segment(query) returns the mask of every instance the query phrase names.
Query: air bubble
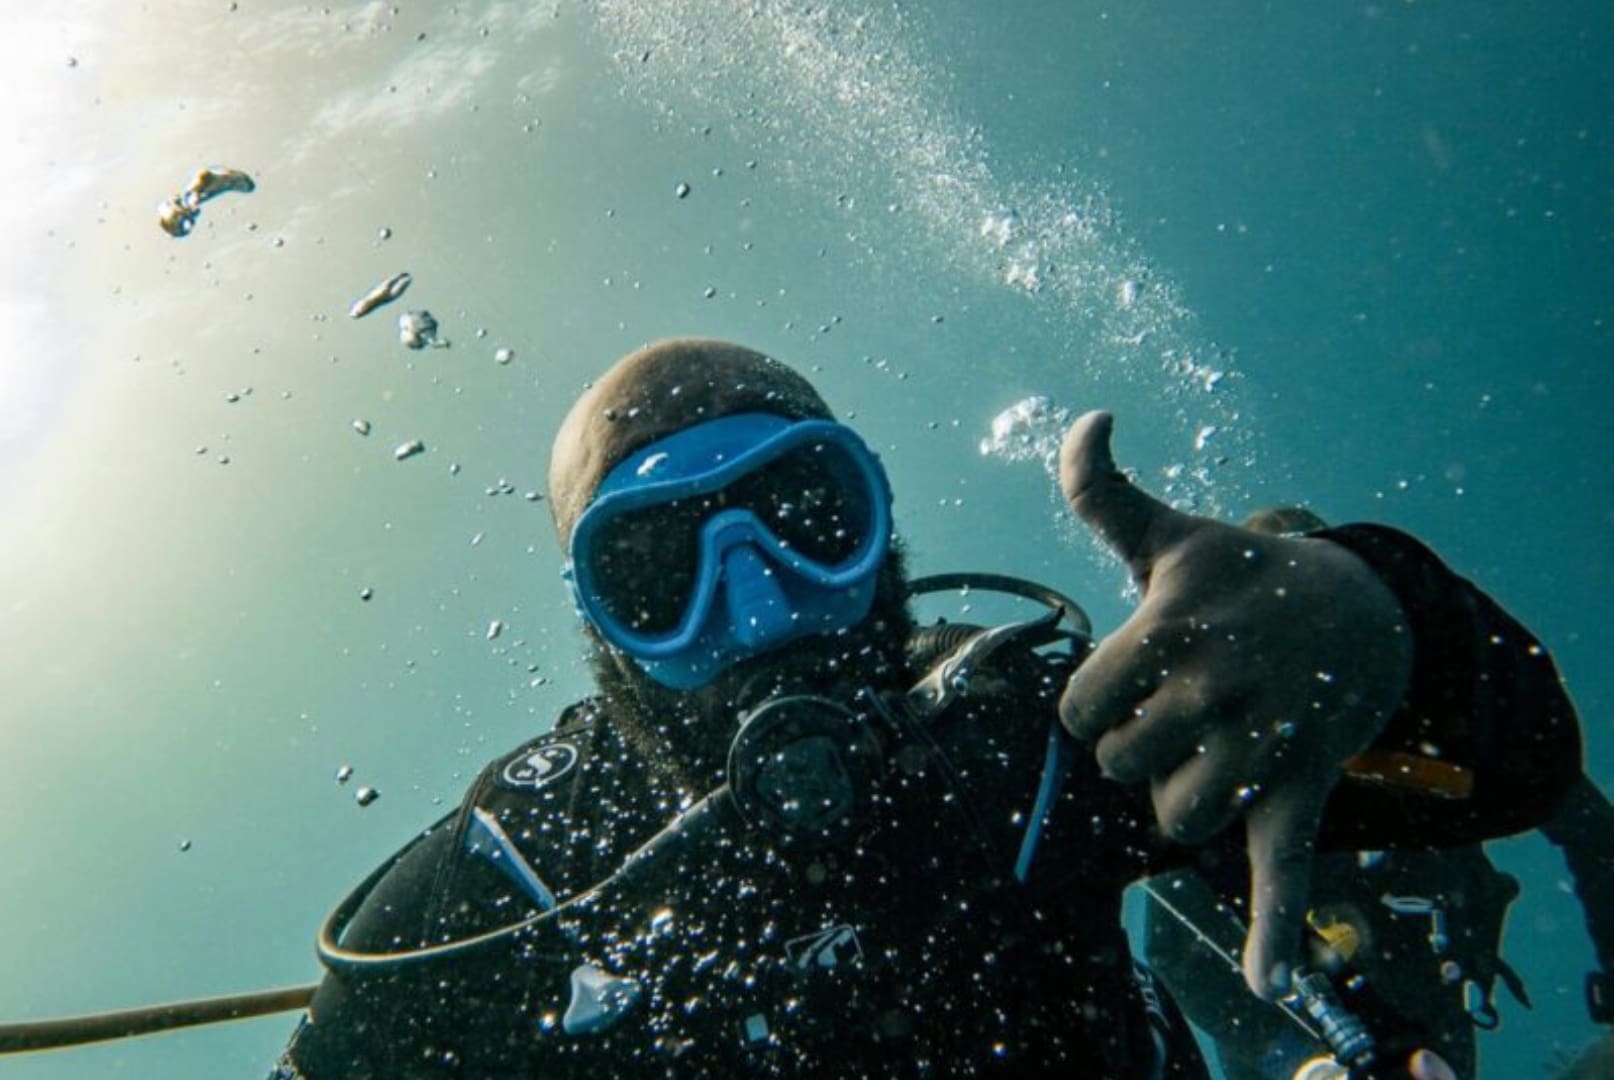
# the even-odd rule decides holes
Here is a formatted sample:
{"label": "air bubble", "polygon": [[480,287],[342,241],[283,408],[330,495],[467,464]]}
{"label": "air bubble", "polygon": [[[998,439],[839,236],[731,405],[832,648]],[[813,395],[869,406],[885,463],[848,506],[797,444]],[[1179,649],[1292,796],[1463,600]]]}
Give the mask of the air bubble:
{"label": "air bubble", "polygon": [[413,310],[400,315],[398,323],[400,342],[407,348],[418,350],[428,347],[441,348],[449,347],[450,342],[438,336],[439,324],[433,315],[427,310]]}
{"label": "air bubble", "polygon": [[353,302],[349,310],[350,317],[356,319],[364,317],[373,311],[401,297],[407,290],[412,282],[412,276],[407,272],[400,272],[374,285],[370,290]]}
{"label": "air bubble", "polygon": [[204,204],[227,192],[249,193],[255,190],[255,182],[245,172],[220,166],[199,169],[184,190],[164,201],[158,207],[159,225],[164,231],[177,238],[187,236],[192,230]]}
{"label": "air bubble", "polygon": [[1068,410],[1055,404],[1045,395],[1032,395],[1012,405],[992,419],[989,436],[979,441],[980,454],[1012,462],[1042,460],[1050,469],[1057,456],[1069,418]]}

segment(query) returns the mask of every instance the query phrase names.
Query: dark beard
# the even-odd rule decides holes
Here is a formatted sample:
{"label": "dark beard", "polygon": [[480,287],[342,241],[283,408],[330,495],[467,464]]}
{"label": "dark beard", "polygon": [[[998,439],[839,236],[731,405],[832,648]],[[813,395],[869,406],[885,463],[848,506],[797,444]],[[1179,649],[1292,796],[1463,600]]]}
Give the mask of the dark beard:
{"label": "dark beard", "polygon": [[847,701],[862,687],[906,689],[912,678],[905,659],[905,647],[914,627],[906,596],[907,580],[905,553],[896,540],[879,572],[872,610],[859,624],[841,633],[796,639],[780,649],[739,662],[705,686],[687,692],[668,688],[647,677],[629,658],[608,646],[590,624],[585,624],[591,666],[606,714],[618,726],[634,753],[690,796],[702,796],[723,782],[728,751],[742,714],[781,692],[808,692]]}

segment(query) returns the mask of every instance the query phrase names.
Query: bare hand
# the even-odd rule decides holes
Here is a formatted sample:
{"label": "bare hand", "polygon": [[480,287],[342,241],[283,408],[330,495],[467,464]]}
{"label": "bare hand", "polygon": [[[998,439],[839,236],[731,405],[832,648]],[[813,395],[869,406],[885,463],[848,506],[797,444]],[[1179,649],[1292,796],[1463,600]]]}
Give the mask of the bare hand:
{"label": "bare hand", "polygon": [[1092,743],[1104,773],[1121,783],[1149,783],[1158,826],[1181,843],[1202,843],[1243,816],[1251,868],[1251,926],[1242,961],[1247,983],[1265,998],[1286,992],[1307,909],[1312,859],[1325,802],[1341,773],[1341,763],[1370,744],[1400,702],[1411,673],[1411,646],[1396,597],[1355,554],[1326,540],[1270,536],[1176,511],[1130,483],[1115,467],[1110,449],[1112,417],[1092,411],[1073,423],[1061,448],[1061,487],[1074,512],[1124,559],[1143,592],[1139,607],[1073,674],[1060,703],[1060,719],[1074,736]]}

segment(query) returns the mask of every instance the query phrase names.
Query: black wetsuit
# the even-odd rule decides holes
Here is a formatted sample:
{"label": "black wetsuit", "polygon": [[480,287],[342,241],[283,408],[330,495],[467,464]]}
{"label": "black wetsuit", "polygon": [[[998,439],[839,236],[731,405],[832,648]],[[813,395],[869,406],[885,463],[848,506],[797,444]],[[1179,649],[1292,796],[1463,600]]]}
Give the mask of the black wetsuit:
{"label": "black wetsuit", "polygon": [[[630,749],[600,702],[574,705],[553,731],[487,767],[457,812],[400,859],[365,901],[342,941],[356,952],[389,952],[460,940],[534,914],[549,903],[588,895],[532,929],[443,958],[371,971],[337,970],[328,975],[278,1071],[283,1077],[348,1078],[688,1075],[974,1075],[1191,1078],[1206,1074],[1180,1022],[1133,963],[1118,915],[1125,885],[1189,857],[1156,836],[1146,793],[1102,781],[1089,753],[1076,747],[1024,878],[1026,835],[1047,770],[1055,707],[1068,667],[1007,648],[961,701],[892,753],[877,812],[856,843],[815,853],[781,848],[740,820],[723,797],[691,808]],[[543,885],[524,887],[476,842],[480,813],[497,822]],[[1382,817],[1343,830],[1354,835],[1400,832],[1404,819]],[[676,819],[681,827],[646,858],[627,859]],[[1459,593],[1469,588],[1437,564],[1418,563]],[[1419,669],[1411,699],[1415,704],[1433,678]],[[1427,818],[1432,832],[1451,816],[1450,808]]]}

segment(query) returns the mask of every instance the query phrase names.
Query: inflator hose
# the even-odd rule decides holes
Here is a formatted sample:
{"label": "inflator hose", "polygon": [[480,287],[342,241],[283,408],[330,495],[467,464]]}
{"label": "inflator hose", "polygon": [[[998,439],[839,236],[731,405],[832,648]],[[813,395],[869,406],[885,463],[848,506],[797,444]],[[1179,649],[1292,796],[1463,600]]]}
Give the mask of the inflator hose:
{"label": "inflator hose", "polygon": [[178,1002],[82,1016],[0,1025],[0,1055],[73,1047],[98,1042],[169,1031],[180,1028],[248,1018],[306,1008],[319,984],[311,984],[211,998]]}
{"label": "inflator hose", "polygon": [[1007,575],[983,572],[958,572],[924,576],[908,583],[906,595],[910,598],[926,594],[962,589],[978,589],[1001,592],[1040,602],[1051,608],[1062,608],[1076,630],[1083,637],[1092,638],[1092,623],[1084,609],[1072,599],[1053,589],[1035,582]]}

